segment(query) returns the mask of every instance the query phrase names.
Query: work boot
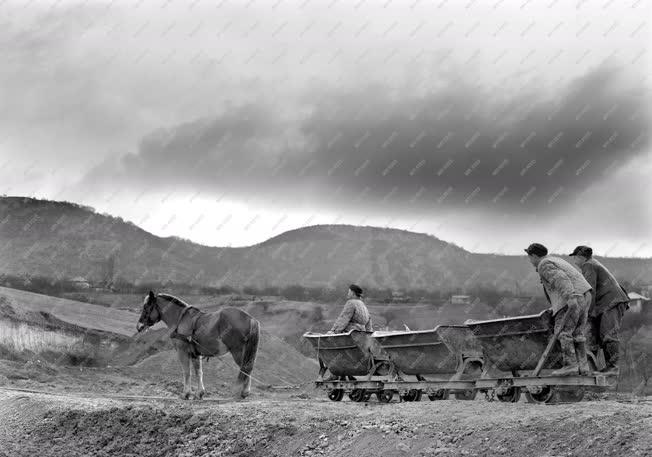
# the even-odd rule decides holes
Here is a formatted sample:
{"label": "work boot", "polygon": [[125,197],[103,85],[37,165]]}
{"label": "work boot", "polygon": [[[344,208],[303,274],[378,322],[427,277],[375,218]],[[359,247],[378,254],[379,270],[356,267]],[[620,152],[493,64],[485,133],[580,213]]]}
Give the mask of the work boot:
{"label": "work boot", "polygon": [[603,350],[604,350],[606,366],[602,371],[603,374],[619,376],[619,343],[610,341],[605,343],[604,342]]}
{"label": "work boot", "polygon": [[563,367],[559,369],[552,372],[550,376],[570,376],[579,374],[579,366],[577,358],[575,351],[574,344],[572,339],[565,339],[560,341],[562,351],[563,361]]}
{"label": "work boot", "polygon": [[590,367],[588,361],[586,347],[586,342],[582,341],[578,342],[574,342],[574,347],[576,355],[578,361],[579,373],[582,376],[587,376],[591,374]]}

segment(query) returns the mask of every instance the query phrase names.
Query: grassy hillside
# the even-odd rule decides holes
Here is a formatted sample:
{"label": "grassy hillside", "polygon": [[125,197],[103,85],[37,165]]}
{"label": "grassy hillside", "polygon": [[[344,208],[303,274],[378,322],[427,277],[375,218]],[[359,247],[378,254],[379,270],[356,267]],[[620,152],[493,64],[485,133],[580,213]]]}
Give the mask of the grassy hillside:
{"label": "grassy hillside", "polygon": [[29,292],[4,287],[0,287],[0,296],[7,299],[19,309],[38,313],[43,312],[48,313],[66,322],[85,328],[101,330],[127,336],[135,334],[136,325],[139,315],[133,312],[111,309],[106,307]]}
{"label": "grassy hillside", "polygon": [[191,281],[208,281],[201,271],[219,272],[237,249],[223,248],[211,248],[176,238],[163,238],[153,235],[122,219],[95,212],[89,208],[65,202],[52,202],[19,197],[2,197],[0,204],[0,272],[15,274],[42,275],[55,278],[67,278],[82,276],[95,281],[102,279],[107,260],[112,256],[116,258],[115,275],[163,282],[168,280]]}
{"label": "grassy hillside", "polygon": [[[299,285],[310,287],[340,287],[355,281],[367,288],[426,290],[450,292],[465,291],[479,287],[510,291],[518,295],[540,293],[540,284],[525,257],[470,253],[461,248],[428,235],[393,229],[339,225],[312,226],[289,231],[254,246],[239,248],[208,247],[177,238],[161,238],[119,218],[96,213],[92,209],[69,203],[45,201],[19,197],[1,197],[0,202],[0,274],[35,276],[62,279],[82,276],[92,281],[99,281],[107,277],[121,277],[131,282],[184,282],[207,286],[257,287]],[[652,259],[610,259],[603,259],[620,280],[641,284],[652,284]]]}
{"label": "grassy hillside", "polygon": [[336,225],[307,227],[290,231],[248,249],[236,268],[231,269],[227,275],[220,280],[227,284],[300,284],[306,286],[326,286],[333,287],[356,281],[370,288],[439,289],[450,283],[459,283],[471,274],[471,265],[466,261],[467,251],[431,236],[393,229]]}
{"label": "grassy hillside", "polygon": [[[512,256],[489,254],[471,254],[468,259],[476,266],[474,276],[467,279],[469,286],[473,283],[487,284],[501,286],[505,289],[515,291],[519,296],[531,293],[541,294],[540,283],[536,273],[525,256]],[[648,285],[652,284],[652,258],[625,258],[596,256],[595,258],[604,264],[622,282],[626,284]],[[561,255],[568,260],[570,258]]]}

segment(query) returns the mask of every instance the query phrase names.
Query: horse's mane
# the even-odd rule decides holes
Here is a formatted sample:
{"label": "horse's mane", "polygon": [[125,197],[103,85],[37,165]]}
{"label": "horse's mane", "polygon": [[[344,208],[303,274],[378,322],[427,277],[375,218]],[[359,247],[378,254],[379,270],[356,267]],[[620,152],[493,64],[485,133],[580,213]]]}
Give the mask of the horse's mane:
{"label": "horse's mane", "polygon": [[182,300],[172,295],[164,293],[158,293],[157,296],[165,299],[179,306],[186,307],[193,307]]}

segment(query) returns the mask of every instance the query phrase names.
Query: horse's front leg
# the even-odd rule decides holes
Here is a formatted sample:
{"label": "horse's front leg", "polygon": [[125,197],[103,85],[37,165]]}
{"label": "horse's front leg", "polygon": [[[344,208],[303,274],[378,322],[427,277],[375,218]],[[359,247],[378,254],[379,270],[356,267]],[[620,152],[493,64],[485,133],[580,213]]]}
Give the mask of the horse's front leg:
{"label": "horse's front leg", "polygon": [[194,370],[196,381],[197,379],[198,389],[196,393],[196,399],[202,399],[205,394],[205,390],[203,382],[202,358],[201,356],[199,357],[192,358],[192,362]]}
{"label": "horse's front leg", "polygon": [[182,399],[189,399],[191,395],[190,372],[190,358],[188,353],[182,345],[178,343],[177,348],[177,354],[182,367],[183,375],[183,392],[180,397]]}

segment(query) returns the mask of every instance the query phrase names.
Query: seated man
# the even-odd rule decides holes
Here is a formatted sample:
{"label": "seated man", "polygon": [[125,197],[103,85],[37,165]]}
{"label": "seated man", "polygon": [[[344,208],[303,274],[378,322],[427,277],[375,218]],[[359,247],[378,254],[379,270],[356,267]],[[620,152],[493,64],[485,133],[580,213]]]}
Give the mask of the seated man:
{"label": "seated man", "polygon": [[356,330],[372,332],[373,330],[370,314],[366,306],[362,300],[363,290],[358,286],[353,284],[349,286],[347,297],[347,301],[342,312],[337,319],[332,328],[328,333],[347,333],[352,330]]}
{"label": "seated man", "polygon": [[[339,333],[347,333],[352,330],[357,330],[362,331],[373,332],[372,321],[368,309],[361,299],[363,295],[363,290],[358,286],[354,284],[349,286],[347,294],[347,301],[342,311],[338,317],[331,330],[327,332],[328,334]],[[332,374],[324,381],[330,381],[339,380],[338,376]]]}

